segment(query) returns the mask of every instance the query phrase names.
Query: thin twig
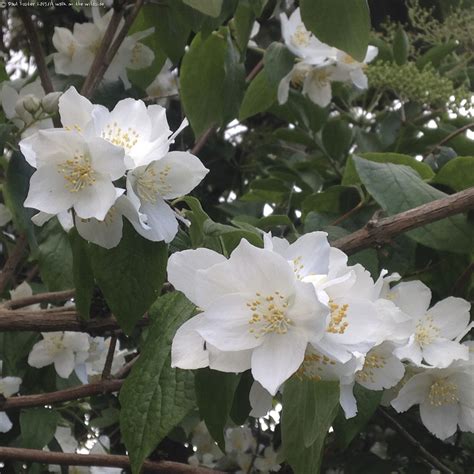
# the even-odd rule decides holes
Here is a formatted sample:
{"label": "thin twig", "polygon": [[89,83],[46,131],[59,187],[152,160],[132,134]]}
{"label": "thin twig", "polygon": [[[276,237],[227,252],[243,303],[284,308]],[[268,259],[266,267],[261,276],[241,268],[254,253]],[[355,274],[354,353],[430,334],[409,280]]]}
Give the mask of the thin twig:
{"label": "thin twig", "polygon": [[452,139],[466,131],[472,128],[474,128],[474,122],[467,124],[454,131],[450,133],[436,144],[427,152],[425,156],[427,156],[435,152],[438,148],[442,146],[448,142]]}
{"label": "thin twig", "polygon": [[358,204],[347,212],[336,219],[332,222],[330,224],[331,226],[335,226],[339,224],[359,211],[365,204],[365,200],[363,198]]}
{"label": "thin twig", "polygon": [[[0,447],[0,460],[5,461],[7,460],[29,462],[35,462],[52,465],[79,466],[94,466],[113,467],[125,469],[130,469],[130,461],[128,456],[107,454],[103,455],[97,454],[79,454],[73,453],[51,452],[33,449],[5,447]],[[222,471],[210,470],[208,469],[170,461],[152,461],[146,460],[143,465],[144,472],[157,472],[163,474],[214,474],[218,473],[223,474]]]}
{"label": "thin twig", "polygon": [[86,97],[91,97],[95,89],[95,83],[99,83],[103,76],[107,68],[107,66],[101,75],[99,72],[105,59],[108,49],[115,35],[123,16],[123,8],[114,8],[113,13],[92,64],[81,89],[81,94]]}
{"label": "thin twig", "polygon": [[113,376],[117,379],[121,379],[126,377],[134,365],[138,360],[139,356],[139,353],[136,353],[130,361],[128,362],[120,369]]}
{"label": "thin twig", "polygon": [[453,286],[452,293],[455,296],[459,295],[467,284],[469,283],[471,276],[474,272],[474,263],[471,263],[462,273],[458,278]]}
{"label": "thin twig", "polygon": [[101,375],[102,380],[110,379],[114,355],[117,342],[117,335],[113,335],[110,339],[110,342],[108,350],[106,357],[106,359],[102,373],[102,377]]}
{"label": "thin twig", "polygon": [[0,274],[0,294],[4,292],[8,284],[14,275],[16,270],[22,259],[26,249],[27,245],[27,238],[25,234],[23,234],[18,237],[14,247],[10,254],[9,254],[4,266]]}
{"label": "thin twig", "polygon": [[474,209],[474,187],[464,191],[433,201],[406,211],[383,219],[370,221],[366,226],[359,230],[335,241],[331,244],[349,254],[351,254],[368,247],[376,246],[380,246],[390,241],[392,237],[423,226],[450,216]]}
{"label": "thin twig", "polygon": [[438,469],[443,473],[448,474],[453,474],[453,471],[446,466],[433,455],[414,437],[395,419],[383,408],[379,407],[378,411],[383,417],[387,419],[399,434],[400,434],[415,447],[418,449],[424,458],[426,460],[434,467]]}
{"label": "thin twig", "polygon": [[9,309],[20,308],[32,305],[37,304],[48,302],[52,302],[65,301],[69,300],[75,296],[75,290],[64,290],[66,291],[50,292],[44,293],[40,293],[30,296],[6,301],[0,305],[0,309],[2,308]]}
{"label": "thin twig", "polygon": [[54,90],[52,83],[46,64],[45,57],[36,27],[29,13],[27,8],[20,6],[17,10],[20,17],[24,25],[31,51],[34,57],[43,88],[46,94],[53,92]]}

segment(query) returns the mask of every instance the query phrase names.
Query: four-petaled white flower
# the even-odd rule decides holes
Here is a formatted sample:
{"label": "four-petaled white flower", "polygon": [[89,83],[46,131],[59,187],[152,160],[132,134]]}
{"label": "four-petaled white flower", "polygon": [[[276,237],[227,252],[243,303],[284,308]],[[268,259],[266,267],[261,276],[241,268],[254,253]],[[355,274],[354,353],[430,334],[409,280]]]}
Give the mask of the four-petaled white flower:
{"label": "four-petaled white flower", "polygon": [[411,317],[414,323],[414,330],[405,345],[396,349],[394,353],[401,359],[407,359],[417,365],[421,365],[423,361],[431,366],[442,368],[449,366],[454,360],[468,360],[468,347],[459,343],[460,339],[469,331],[470,305],[465,299],[450,297],[439,302],[429,309],[431,298],[431,291],[427,286],[418,281],[398,283],[388,294],[392,301],[405,313]]}
{"label": "four-petaled white flower", "polygon": [[[243,239],[228,260],[216,254],[214,260],[215,264],[204,269],[202,263],[203,255],[200,250],[179,252],[172,255],[168,265],[168,277],[172,284],[203,310],[199,323],[194,329],[205,341],[223,352],[251,351],[250,365],[254,379],[274,395],[281,384],[297,371],[303,361],[307,343],[318,341],[322,337],[327,310],[318,300],[312,286],[299,281],[287,260],[274,252],[252,246]],[[181,270],[198,268],[186,274]],[[179,361],[172,359],[172,364],[179,367]],[[192,319],[184,325],[195,324]]]}
{"label": "four-petaled white flower", "polygon": [[77,366],[84,363],[88,356],[89,344],[89,337],[87,334],[71,332],[52,332],[50,333],[42,333],[43,339],[34,345],[28,357],[28,364],[33,367],[40,368],[53,364],[58,375],[63,378],[68,378]]}
{"label": "four-petaled white flower", "polygon": [[[421,419],[423,423],[434,435],[443,440],[455,434],[458,425],[460,430],[474,432],[474,360],[472,353],[469,362],[461,361],[454,362],[450,367],[441,369],[427,369],[423,372],[415,375],[404,384],[398,395],[390,404],[399,412],[404,412],[414,405],[419,405]],[[468,350],[469,345],[465,345]]]}
{"label": "four-petaled white flower", "polygon": [[[22,382],[22,379],[18,377],[6,376],[8,377],[0,377],[0,395],[6,398],[11,396],[17,393]],[[9,431],[13,426],[8,416],[5,412],[0,411],[0,433],[4,433]]]}

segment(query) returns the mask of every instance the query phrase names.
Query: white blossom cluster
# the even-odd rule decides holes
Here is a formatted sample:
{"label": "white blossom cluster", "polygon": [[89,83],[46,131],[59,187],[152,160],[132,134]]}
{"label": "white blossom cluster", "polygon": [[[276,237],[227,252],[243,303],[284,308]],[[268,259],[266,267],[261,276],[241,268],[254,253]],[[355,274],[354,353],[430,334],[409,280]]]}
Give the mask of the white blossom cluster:
{"label": "white blossom cluster", "polygon": [[31,178],[29,192],[23,205],[41,211],[32,218],[36,224],[41,225],[55,215],[67,231],[74,225],[84,239],[106,248],[112,248],[121,241],[123,226],[123,217],[127,218],[139,234],[149,240],[171,242],[178,230],[177,213],[164,201],[184,196],[197,186],[208,172],[197,157],[188,152],[168,151],[175,137],[187,124],[186,119],[176,133],[171,132],[166,117],[166,109],[159,105],[146,106],[141,100],[128,99],[120,100],[112,111],[100,105],[93,104],[71,87],[59,99],[59,113],[63,127],[42,130],[22,140],[19,145],[27,162],[36,169]]}
{"label": "white blossom cluster", "polygon": [[474,359],[471,344],[460,342],[470,329],[470,304],[462,298],[449,297],[431,306],[431,292],[420,280],[393,284],[401,277],[382,271],[376,282],[361,264],[348,265],[348,257],[341,251],[330,246],[325,232],[311,232],[290,244],[284,239],[264,235],[264,248],[258,248],[243,239],[228,258],[204,248],[173,253],[168,264],[168,280],[199,308],[200,312],[178,328],[172,344],[172,366],[186,369],[206,367],[225,372],[242,372],[250,368],[255,381],[250,394],[253,416],[264,416],[271,407],[273,398],[293,374],[311,379],[340,381],[340,403],[347,418],[355,416],[358,408],[352,387],[357,383],[370,390],[401,388],[390,404],[398,411],[404,411],[413,405],[420,405],[421,422],[438,437],[444,439],[454,434],[458,426],[463,431],[474,431]]}
{"label": "white blossom cluster", "polygon": [[265,445],[258,441],[251,428],[247,426],[239,426],[228,428],[225,432],[225,453],[222,452],[209,433],[203,420],[193,428],[191,439],[191,443],[195,452],[188,460],[189,464],[196,466],[203,466],[211,469],[215,468],[229,470],[238,474],[245,474],[249,472],[253,472],[252,467],[262,474],[279,471],[281,467],[277,460],[278,454],[271,445]]}
{"label": "white blossom cluster", "polygon": [[324,108],[330,103],[332,96],[331,82],[345,82],[354,84],[358,89],[367,89],[368,85],[367,77],[364,72],[366,65],[375,58],[379,50],[374,46],[369,45],[365,58],[361,63],[345,52],[321,42],[316,36],[307,30],[301,18],[300,10],[298,7],[289,18],[283,12],[280,17],[283,39],[288,49],[297,57],[297,61],[293,68],[281,81],[278,88],[278,100],[281,105],[288,100],[290,84],[302,88],[302,93],[307,96],[311,101]]}
{"label": "white blossom cluster", "polygon": [[[53,55],[55,69],[58,74],[87,76],[104,36],[113,14],[113,9],[109,10],[105,15],[101,16],[98,7],[92,7],[92,22],[74,24],[72,33],[68,28],[56,27],[52,40],[56,51]],[[130,35],[125,38],[105,73],[104,78],[110,81],[116,81],[121,79],[126,89],[131,86],[127,74],[127,69],[137,70],[149,67],[154,62],[154,52],[140,41],[153,33],[154,27],[147,30]],[[122,28],[124,20],[122,19],[117,30],[118,32]]]}

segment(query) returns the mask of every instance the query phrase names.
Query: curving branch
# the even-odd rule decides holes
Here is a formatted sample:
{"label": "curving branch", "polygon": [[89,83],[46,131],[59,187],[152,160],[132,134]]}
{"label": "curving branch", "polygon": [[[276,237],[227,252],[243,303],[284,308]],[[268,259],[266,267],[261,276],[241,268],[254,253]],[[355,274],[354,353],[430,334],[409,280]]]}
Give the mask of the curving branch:
{"label": "curving branch", "polygon": [[[92,466],[113,467],[125,469],[130,469],[130,461],[128,456],[107,454],[103,455],[95,454],[79,454],[73,453],[51,452],[33,449],[4,447],[0,447],[0,458],[3,462],[7,460],[29,462],[36,462],[46,464],[73,466]],[[223,474],[222,471],[210,470],[206,468],[196,467],[181,463],[169,461],[152,461],[146,460],[143,465],[143,472],[157,472],[163,474]]]}
{"label": "curving branch", "polygon": [[374,246],[378,247],[390,241],[393,237],[411,230],[445,218],[454,215],[474,209],[474,187],[466,190],[425,204],[398,214],[382,219],[376,219],[369,221],[365,227],[351,234],[332,242],[332,246],[339,248],[348,254],[351,254],[363,249]]}
{"label": "curving branch", "polygon": [[75,290],[65,290],[63,291],[40,293],[30,296],[7,301],[3,302],[0,306],[0,312],[2,308],[9,309],[20,308],[28,306],[35,304],[54,302],[66,301],[74,297],[75,293]]}
{"label": "curving branch", "polygon": [[28,244],[26,235],[22,233],[18,238],[14,247],[8,257],[2,270],[0,274],[0,294],[3,293],[10,281],[14,275],[16,270],[22,259],[26,250]]}

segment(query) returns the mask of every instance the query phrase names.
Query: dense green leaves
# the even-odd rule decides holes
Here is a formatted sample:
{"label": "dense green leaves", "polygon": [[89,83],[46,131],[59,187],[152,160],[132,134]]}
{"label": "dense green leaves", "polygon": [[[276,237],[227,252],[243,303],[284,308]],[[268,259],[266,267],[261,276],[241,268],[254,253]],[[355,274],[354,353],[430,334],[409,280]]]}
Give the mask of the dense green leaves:
{"label": "dense green leaves", "polygon": [[181,94],[184,109],[196,136],[200,136],[209,127],[222,125],[226,121],[237,116],[244,87],[244,68],[238,59],[238,55],[226,29],[224,29],[217,33],[212,34],[205,38],[201,33],[194,38],[188,51],[183,58],[181,70]]}
{"label": "dense green leaves", "polygon": [[124,221],[123,237],[118,246],[109,250],[90,244],[89,254],[94,276],[112,312],[125,332],[130,333],[136,323],[144,314],[160,293],[165,277],[167,257],[167,246],[162,242],[151,242],[138,235],[129,223]]}
{"label": "dense green leaves", "polygon": [[196,398],[201,417],[205,422],[210,434],[218,444],[222,451],[225,451],[224,430],[228,418],[233,404],[234,396],[240,377],[235,374],[214,371],[207,368],[197,370],[195,377]]}
{"label": "dense green leaves", "polygon": [[153,321],[139,359],[132,370],[120,392],[121,411],[120,416],[121,432],[131,460],[133,474],[138,473],[144,460],[173,427],[177,425],[194,405],[193,375],[191,371],[185,371],[171,368],[170,352],[172,339],[178,327],[190,317],[194,311],[194,307],[181,293],[176,292],[160,297],[150,310],[150,317]]}
{"label": "dense green leaves", "polygon": [[339,401],[339,384],[335,382],[324,382],[311,380],[306,378],[300,379],[294,375],[285,385],[283,396],[282,432],[282,442],[285,457],[296,474],[315,474],[319,472],[324,441],[331,425],[337,413]]}
{"label": "dense green leaves", "polygon": [[301,0],[300,4],[302,19],[308,29],[310,30],[323,42],[336,47],[346,52],[352,56],[357,60],[362,61],[365,56],[369,39],[370,23],[370,14],[367,0]]}
{"label": "dense green leaves", "polygon": [[[415,171],[407,166],[388,163],[378,163],[354,157],[355,166],[362,182],[369,192],[385,211],[392,214],[404,211],[446,196],[446,194],[425,183]],[[407,234],[416,241],[430,247],[440,250],[463,253],[472,251],[473,244],[472,239],[473,225],[468,223],[465,216],[456,215],[411,231]]]}

